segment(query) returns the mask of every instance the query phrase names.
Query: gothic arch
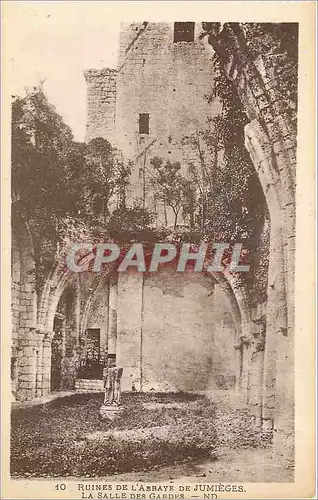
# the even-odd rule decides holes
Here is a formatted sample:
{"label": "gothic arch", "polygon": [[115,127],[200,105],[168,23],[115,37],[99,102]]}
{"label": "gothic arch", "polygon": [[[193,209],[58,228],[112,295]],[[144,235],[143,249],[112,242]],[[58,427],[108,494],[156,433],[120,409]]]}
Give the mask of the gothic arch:
{"label": "gothic arch", "polygon": [[269,422],[275,426],[274,440],[275,450],[289,461],[293,461],[293,455],[294,383],[293,379],[294,335],[294,286],[295,264],[295,196],[296,144],[296,130],[286,112],[286,107],[275,81],[260,57],[260,65],[250,57],[244,33],[239,23],[226,23],[219,34],[215,30],[215,23],[206,23],[208,41],[218,55],[228,78],[234,85],[250,122],[245,127],[245,145],[250,155],[262,187],[270,216],[270,247],[268,277],[268,289],[266,320],[266,337],[264,366],[263,417],[265,424]]}

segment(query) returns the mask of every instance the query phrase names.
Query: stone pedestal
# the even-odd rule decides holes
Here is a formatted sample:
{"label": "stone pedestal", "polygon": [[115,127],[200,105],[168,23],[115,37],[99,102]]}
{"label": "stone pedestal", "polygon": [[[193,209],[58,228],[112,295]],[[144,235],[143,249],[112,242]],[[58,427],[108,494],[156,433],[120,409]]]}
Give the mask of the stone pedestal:
{"label": "stone pedestal", "polygon": [[100,418],[103,420],[113,420],[117,417],[122,413],[124,408],[122,406],[110,405],[102,405],[100,409]]}

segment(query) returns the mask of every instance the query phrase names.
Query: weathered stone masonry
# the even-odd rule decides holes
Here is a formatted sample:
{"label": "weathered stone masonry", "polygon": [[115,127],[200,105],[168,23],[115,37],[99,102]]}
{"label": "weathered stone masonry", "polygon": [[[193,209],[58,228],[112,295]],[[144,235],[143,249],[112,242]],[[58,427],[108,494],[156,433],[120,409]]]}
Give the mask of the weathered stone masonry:
{"label": "weathered stone masonry", "polygon": [[113,144],[114,138],[116,107],[116,87],[117,69],[107,69],[100,70],[89,70],[85,72],[85,76],[88,87],[87,112],[87,117],[88,121],[86,135],[86,140],[88,141],[95,137],[107,135],[109,141]]}
{"label": "weathered stone masonry", "polygon": [[[15,357],[18,361],[13,374],[13,392],[17,400],[26,400],[48,395],[51,390],[52,343],[56,335],[54,316],[63,322],[63,356],[67,357],[67,351],[71,351],[79,361],[85,354],[85,333],[88,328],[96,328],[100,331],[101,355],[105,357],[107,353],[116,353],[119,362],[124,366],[123,390],[152,390],[203,390],[222,388],[234,389],[237,381],[241,375],[240,367],[242,362],[234,347],[241,334],[241,316],[240,309],[230,288],[213,278],[199,277],[192,273],[187,276],[168,269],[155,276],[133,273],[105,276],[87,272],[79,276],[67,272],[58,264],[48,277],[38,300],[37,312],[32,324],[23,314],[16,329],[20,336],[14,339]],[[76,387],[81,390],[102,388],[101,381],[90,384],[79,380]],[[12,287],[24,290],[26,286],[15,271]],[[17,304],[23,311],[24,298],[17,300],[13,294],[15,312]],[[18,270],[17,250],[15,249],[13,268]],[[30,297],[36,298],[37,293],[33,282]],[[34,262],[31,258],[31,268],[34,273]]]}
{"label": "weathered stone masonry", "polygon": [[[293,374],[295,202],[295,130],[286,116],[270,72],[249,58],[243,33],[234,25],[228,24],[222,35],[228,50],[220,51],[219,40],[210,36],[209,42],[222,59],[227,74],[236,87],[250,121],[245,130],[246,146],[250,154],[263,189],[270,216],[270,256],[267,303],[251,307],[250,295],[242,283],[229,274],[208,278],[185,276],[177,278],[166,271],[155,277],[132,273],[106,277],[84,272],[76,276],[63,268],[58,260],[45,278],[39,291],[35,285],[36,264],[31,233],[23,220],[15,223],[12,245],[12,391],[18,400],[28,400],[49,394],[51,387],[52,344],[57,335],[56,325],[59,319],[63,358],[69,350],[76,360],[86,355],[86,329],[97,329],[100,333],[100,354],[115,353],[124,370],[123,390],[215,390],[223,388],[235,389],[243,401],[250,405],[257,425],[274,430],[275,450],[289,461],[293,460]],[[101,135],[122,149],[125,156],[134,162],[130,199],[144,195],[143,176],[149,158],[156,155],[179,160],[184,153],[179,140],[185,129],[190,134],[205,125],[201,121],[208,113],[204,96],[211,88],[214,76],[206,41],[202,46],[197,39],[200,28],[197,23],[195,29],[196,37],[193,42],[173,42],[173,26],[166,23],[136,23],[122,28],[118,69],[88,70],[85,74],[88,85],[88,109],[87,140]],[[138,134],[138,118],[141,113],[149,113],[149,134]],[[101,388],[101,382],[77,381],[77,389]],[[145,200],[146,206],[156,207],[149,191]],[[179,311],[187,303],[185,314]],[[218,113],[218,106],[211,113]]]}
{"label": "weathered stone masonry", "polygon": [[266,338],[264,360],[262,415],[264,425],[274,425],[275,450],[286,458],[287,462],[293,462],[294,438],[294,288],[295,258],[295,189],[296,167],[296,130],[295,125],[288,116],[278,85],[277,78],[273,77],[271,60],[253,61],[249,55],[243,31],[236,23],[227,23],[219,37],[210,34],[209,42],[220,57],[227,75],[236,88],[250,122],[245,128],[245,144],[253,162],[265,196],[270,216],[270,254],[268,280],[268,293],[266,313]]}
{"label": "weathered stone masonry", "polygon": [[[155,199],[150,183],[150,161],[155,155],[172,161],[181,160],[188,152],[182,142],[183,136],[188,136],[207,126],[207,118],[218,113],[220,109],[219,103],[209,105],[204,96],[210,92],[214,72],[209,53],[199,40],[199,35],[202,30],[200,22],[195,24],[194,39],[191,43],[184,42],[174,43],[174,23],[126,23],[122,26],[118,69],[90,70],[84,73],[87,81],[87,101],[88,111],[86,140],[100,136],[106,138],[120,149],[126,159],[132,161],[133,166],[126,197],[129,204],[136,198],[142,199],[145,205],[158,214],[158,223],[171,224],[173,217],[171,208],[161,206],[161,202]],[[140,133],[139,122],[141,113],[149,117],[149,133]],[[116,103],[114,91],[114,76],[116,72]],[[110,131],[111,119],[114,115],[115,108],[115,120]]]}
{"label": "weathered stone masonry", "polygon": [[[274,427],[276,450],[286,456],[293,457],[293,344],[294,318],[295,178],[296,155],[295,150],[296,144],[295,127],[288,116],[269,61],[258,59],[254,61],[249,56],[243,31],[236,23],[227,23],[219,37],[201,37],[205,51],[210,45],[219,54],[228,78],[234,83],[250,122],[245,129],[246,147],[250,154],[262,186],[270,216],[270,255],[267,304],[252,310],[247,296],[245,300],[243,334],[237,346],[238,351],[245,353],[243,364],[243,375],[240,382],[242,397],[251,404],[257,421],[267,429]],[[178,132],[171,134],[172,141],[165,142],[164,134],[168,135],[166,125],[182,131],[182,103],[177,99],[182,93],[177,83],[187,86],[186,93],[191,110],[190,95],[198,110],[198,105],[191,92],[191,75],[188,79],[187,66],[197,80],[193,90],[199,101],[202,96],[199,86],[213,85],[213,71],[200,68],[203,59],[194,43],[172,43],[171,28],[166,24],[143,23],[127,26],[122,32],[119,69],[116,91],[116,110],[117,140],[132,158],[146,158],[139,151],[148,149],[138,141],[137,112],[149,112],[149,98],[154,104],[150,111],[150,122],[157,108],[162,117],[168,115],[167,125],[159,117],[154,119],[155,139],[151,137],[141,138],[150,149],[152,154],[165,151],[173,158],[174,135],[178,138]],[[175,102],[181,121],[171,113]],[[132,112],[122,112],[123,103],[128,104]],[[148,84],[147,75],[151,75],[155,83]],[[178,53],[182,55],[182,64],[178,66]],[[192,119],[185,119],[187,127]],[[162,138],[158,148],[158,136]],[[285,449],[287,441],[291,449]],[[182,73],[175,73],[177,67]],[[266,343],[264,339],[264,329],[266,333]]]}

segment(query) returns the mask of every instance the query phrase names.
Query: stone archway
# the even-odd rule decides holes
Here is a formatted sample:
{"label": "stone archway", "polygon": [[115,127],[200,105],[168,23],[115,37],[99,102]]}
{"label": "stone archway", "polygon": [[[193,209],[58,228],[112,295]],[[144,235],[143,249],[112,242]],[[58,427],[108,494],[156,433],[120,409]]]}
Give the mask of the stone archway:
{"label": "stone archway", "polygon": [[[107,353],[118,354],[118,362],[125,365],[127,359],[133,358],[133,362],[129,361],[125,371],[129,377],[128,381],[123,380],[124,389],[130,390],[134,387],[141,390],[147,390],[147,379],[142,363],[137,357],[145,358],[142,345],[143,323],[145,317],[144,302],[148,295],[145,285],[146,278],[142,274],[132,275],[120,273],[120,281],[110,272],[99,275],[90,272],[72,273],[57,262],[45,284],[40,302],[39,325],[41,329],[38,334],[43,336],[42,353],[43,362],[38,374],[42,381],[42,395],[49,394],[51,383],[51,344],[54,333],[54,319],[58,310],[58,306],[67,290],[74,290],[73,306],[77,308],[74,342],[79,354],[82,350],[82,341],[87,328],[104,329],[103,340],[100,345],[103,356]],[[248,348],[248,343],[251,332],[251,312],[247,292],[242,283],[236,280],[235,276],[225,271],[223,274],[216,274],[211,277],[219,284],[222,291],[227,299],[227,313],[229,310],[235,336],[229,343],[236,350],[233,356],[235,367],[235,377],[237,381],[237,388],[244,402],[247,398],[250,364],[250,354]],[[96,306],[104,316],[99,323],[92,321],[92,317],[96,316]],[[126,353],[125,338],[128,343],[130,352]],[[97,306],[100,297],[103,301]],[[133,293],[127,295],[129,288]]]}
{"label": "stone archway", "polygon": [[[148,335],[145,330],[145,321],[151,331],[155,327],[149,324],[149,318],[159,315],[157,309],[147,318],[147,308],[151,310],[148,303],[151,293],[149,289],[149,277],[140,273],[118,273],[118,278],[114,275],[103,279],[96,277],[94,282],[90,284],[90,293],[86,298],[81,323],[81,336],[89,325],[98,328],[99,324],[89,324],[88,319],[92,311],[92,305],[96,300],[97,296],[103,297],[103,306],[108,309],[107,326],[107,332],[104,339],[105,351],[115,354],[120,365],[124,367],[123,390],[129,390],[133,387],[138,390],[150,390],[154,384],[147,381],[145,359],[149,358],[145,341]],[[233,374],[238,379],[240,375],[239,366],[239,360],[243,353],[239,350],[235,350],[235,346],[242,336],[242,304],[239,305],[227,280],[217,277],[217,281],[221,283],[220,292],[226,299],[226,306],[224,306],[224,313],[230,311],[232,328],[235,335],[230,343],[235,359],[236,367]],[[207,287],[209,280],[205,277],[201,277]],[[207,310],[211,304],[211,299],[207,300]],[[173,388],[169,389],[166,385],[165,390],[177,390]],[[209,291],[204,292],[207,296]],[[108,303],[106,297],[108,293]]]}
{"label": "stone archway", "polygon": [[[218,56],[226,76],[232,83],[240,99],[250,123],[245,126],[245,144],[255,168],[265,197],[270,217],[270,243],[266,316],[266,337],[264,363],[262,415],[265,428],[274,428],[274,450],[286,459],[287,464],[293,463],[294,451],[294,287],[295,265],[295,188],[296,166],[296,128],[287,112],[286,104],[273,75],[273,60],[265,61],[261,55],[256,62],[250,55],[243,30],[239,23],[226,23],[221,30],[217,23],[205,23],[206,33],[208,41]],[[280,78],[282,77],[284,68],[280,68]]]}
{"label": "stone archway", "polygon": [[[86,334],[87,330],[92,328],[100,330],[100,344],[101,354],[105,357],[106,353],[117,354],[117,361],[124,366],[126,377],[123,378],[123,389],[149,390],[144,368],[146,352],[143,342],[145,338],[144,324],[145,318],[145,303],[149,297],[147,282],[148,278],[141,273],[109,273],[96,275],[84,271],[80,276],[81,304],[80,337],[81,352],[85,350]],[[240,369],[241,357],[246,365],[246,357],[240,342],[247,327],[246,320],[242,321],[247,309],[239,291],[235,295],[229,282],[224,276],[217,275],[209,279],[201,277],[207,287],[211,281],[217,282],[226,303],[224,307],[224,316],[230,312],[230,318],[231,327],[235,335],[230,343],[233,353],[234,362],[236,366],[232,375],[238,380],[237,389],[242,386],[240,378],[244,375]],[[207,310],[211,304],[211,298],[207,303]],[[209,291],[205,291],[207,296]],[[158,311],[154,311],[155,316]]]}
{"label": "stone archway", "polygon": [[[80,360],[81,366],[80,377],[77,382],[78,389],[93,390],[102,388],[102,370],[105,365],[108,354],[116,354],[117,330],[117,310],[118,282],[114,264],[100,273],[82,272],[80,278],[82,297],[82,310],[80,326],[80,341],[81,349]],[[87,363],[87,358],[91,357],[90,352],[95,360],[94,367],[98,357],[99,370],[91,369],[91,362]]]}
{"label": "stone archway", "polygon": [[[56,333],[54,327],[54,323],[56,319],[61,313],[58,309],[60,301],[66,300],[64,295],[71,290],[73,295],[72,303],[76,311],[71,325],[65,323],[64,328],[68,330],[72,329],[72,351],[78,347],[80,317],[80,307],[79,302],[80,294],[78,277],[75,273],[71,273],[69,269],[65,267],[65,263],[63,259],[63,255],[61,255],[52,268],[43,286],[39,302],[37,322],[38,334],[43,337],[42,348],[42,364],[39,370],[39,375],[42,379],[42,395],[45,396],[49,394],[51,390],[52,346],[52,341]],[[66,355],[66,342],[62,348],[62,361]],[[65,330],[64,334],[65,338],[70,338],[70,332]],[[63,385],[61,381],[61,389]]]}

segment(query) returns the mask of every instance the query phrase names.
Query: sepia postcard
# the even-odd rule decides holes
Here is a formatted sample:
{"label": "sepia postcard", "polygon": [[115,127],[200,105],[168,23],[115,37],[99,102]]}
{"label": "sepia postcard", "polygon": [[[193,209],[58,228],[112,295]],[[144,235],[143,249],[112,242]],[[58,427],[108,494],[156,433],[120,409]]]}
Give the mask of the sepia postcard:
{"label": "sepia postcard", "polygon": [[48,499],[203,500],[235,498],[315,498],[315,402],[315,222],[316,106],[315,83],[315,2],[222,2],[2,1],[2,124],[1,211],[2,273],[1,456],[2,464],[1,499]]}

